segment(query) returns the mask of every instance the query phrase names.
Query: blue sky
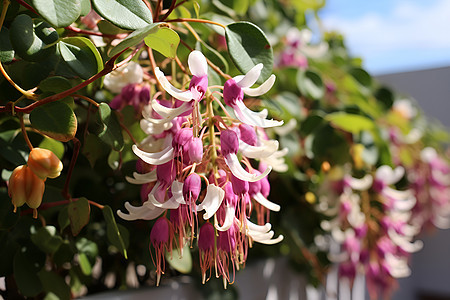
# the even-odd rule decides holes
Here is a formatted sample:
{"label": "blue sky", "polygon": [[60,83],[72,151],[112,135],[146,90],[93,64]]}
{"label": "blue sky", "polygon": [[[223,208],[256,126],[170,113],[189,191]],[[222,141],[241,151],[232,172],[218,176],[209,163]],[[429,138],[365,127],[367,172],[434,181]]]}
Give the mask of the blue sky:
{"label": "blue sky", "polygon": [[320,13],[323,24],[328,31],[334,29],[343,33],[346,38],[346,43],[353,56],[361,56],[364,61],[364,67],[374,75],[438,67],[450,66],[450,0],[378,0],[374,1],[354,0],[327,0],[326,6]]}

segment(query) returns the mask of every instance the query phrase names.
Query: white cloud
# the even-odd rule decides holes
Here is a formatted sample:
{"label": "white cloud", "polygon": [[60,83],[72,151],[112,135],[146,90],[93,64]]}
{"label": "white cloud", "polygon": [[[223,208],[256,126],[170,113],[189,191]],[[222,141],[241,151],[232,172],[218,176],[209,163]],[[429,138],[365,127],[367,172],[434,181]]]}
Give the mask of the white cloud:
{"label": "white cloud", "polygon": [[353,54],[363,56],[367,62],[374,57],[380,58],[384,55],[392,57],[392,52],[408,52],[415,51],[419,53],[425,52],[434,53],[439,50],[448,49],[450,54],[450,1],[444,0],[428,1],[424,6],[424,1],[421,5],[416,2],[403,0],[401,1],[392,1],[391,7],[382,12],[370,12],[353,19],[347,19],[342,17],[324,16],[323,23],[328,30],[332,30],[336,29],[344,34],[346,38],[347,44]]}

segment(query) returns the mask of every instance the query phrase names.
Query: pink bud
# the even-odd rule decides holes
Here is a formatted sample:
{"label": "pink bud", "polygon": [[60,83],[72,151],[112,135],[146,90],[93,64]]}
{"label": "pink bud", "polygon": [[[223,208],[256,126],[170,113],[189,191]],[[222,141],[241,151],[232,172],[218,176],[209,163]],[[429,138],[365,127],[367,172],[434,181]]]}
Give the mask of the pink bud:
{"label": "pink bud", "polygon": [[201,179],[199,175],[195,173],[191,173],[185,180],[183,187],[183,196],[185,200],[191,199],[191,200],[195,201],[198,199],[201,189]]}
{"label": "pink bud", "polygon": [[193,136],[193,132],[192,128],[181,128],[175,135],[173,141],[172,140],[172,145],[175,151],[175,152],[184,151],[185,151],[184,147],[192,140]]}
{"label": "pink bud", "polygon": [[234,193],[237,195],[240,195],[248,193],[249,189],[249,183],[238,178],[233,175],[231,175],[231,181]]}
{"label": "pink bud", "polygon": [[234,226],[232,226],[226,231],[218,231],[217,247],[221,250],[229,253],[234,251],[236,247],[236,241],[235,230]]}
{"label": "pink bud", "polygon": [[240,139],[244,142],[252,146],[256,146],[257,144],[257,137],[254,129],[250,125],[244,124],[240,124],[239,127],[240,135]]}
{"label": "pink bud", "polygon": [[231,182],[227,182],[224,186],[223,188],[225,192],[224,202],[228,205],[230,205],[234,207],[236,207],[238,199],[237,195],[235,194],[233,190],[233,186]]}
{"label": "pink bud", "polygon": [[152,244],[155,248],[160,245],[163,244],[167,244],[169,241],[169,221],[164,217],[160,217],[155,223],[152,228],[150,235],[150,240]]}
{"label": "pink bud", "polygon": [[139,99],[140,103],[144,104],[145,105],[149,103],[151,94],[149,85],[144,84],[146,85],[143,85],[139,93]]}
{"label": "pink bud", "polygon": [[174,180],[176,176],[176,172],[174,164],[174,160],[165,163],[161,165],[158,165],[156,169],[157,175],[157,180],[161,182],[163,186],[167,186],[171,185]]}
{"label": "pink bud", "polygon": [[244,97],[244,93],[241,87],[238,86],[234,80],[235,79],[230,79],[225,82],[223,92],[223,98],[226,104],[227,105],[232,107],[236,105],[236,101],[241,101]]}
{"label": "pink bud", "polygon": [[235,154],[238,152],[239,148],[239,143],[237,134],[234,131],[230,130],[226,130],[222,131],[220,136],[221,148],[222,154],[225,156],[231,153]]}
{"label": "pink bud", "polygon": [[203,153],[203,144],[201,139],[197,137],[194,137],[190,142],[188,147],[189,149],[189,157],[192,162],[199,163],[202,161]]}
{"label": "pink bud", "polygon": [[199,250],[203,251],[215,249],[214,248],[215,232],[214,227],[211,223],[207,222],[199,229],[198,246]]}

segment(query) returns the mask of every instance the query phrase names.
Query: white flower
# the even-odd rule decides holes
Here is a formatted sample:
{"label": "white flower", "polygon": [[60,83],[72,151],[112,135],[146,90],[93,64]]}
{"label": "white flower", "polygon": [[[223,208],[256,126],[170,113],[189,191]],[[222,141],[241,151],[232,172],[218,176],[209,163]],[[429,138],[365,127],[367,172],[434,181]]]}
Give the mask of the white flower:
{"label": "white flower", "polygon": [[104,86],[109,90],[114,93],[120,93],[123,87],[129,84],[134,84],[143,82],[143,71],[140,65],[135,62],[131,61],[125,65],[118,68],[105,76],[104,81]]}

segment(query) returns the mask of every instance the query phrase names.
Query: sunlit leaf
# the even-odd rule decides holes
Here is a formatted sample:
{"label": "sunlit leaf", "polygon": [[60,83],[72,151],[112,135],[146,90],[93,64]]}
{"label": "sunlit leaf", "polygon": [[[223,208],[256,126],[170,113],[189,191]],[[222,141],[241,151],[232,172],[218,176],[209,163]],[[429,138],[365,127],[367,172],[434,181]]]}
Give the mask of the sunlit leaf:
{"label": "sunlit leaf", "polygon": [[152,15],[150,11],[143,1],[115,0],[92,0],[95,10],[103,17],[114,24],[121,28],[135,30],[146,26],[149,24],[153,23],[153,19]]}
{"label": "sunlit leaf", "polygon": [[157,31],[153,31],[147,35],[144,39],[146,45],[151,48],[159,52],[165,56],[171,58],[175,58],[178,45],[180,41],[180,38],[177,33],[173,30],[167,27],[160,27]]}
{"label": "sunlit leaf", "polygon": [[33,6],[42,17],[51,24],[56,27],[65,27],[70,25],[77,20],[81,13],[81,5],[80,0],[32,0]]}
{"label": "sunlit leaf", "polygon": [[78,199],[77,201],[72,201],[68,206],[68,214],[70,222],[71,229],[74,236],[78,235],[82,228],[89,222],[90,214],[90,207],[89,203],[87,199],[83,197]]}

